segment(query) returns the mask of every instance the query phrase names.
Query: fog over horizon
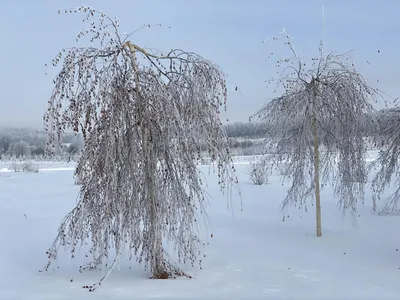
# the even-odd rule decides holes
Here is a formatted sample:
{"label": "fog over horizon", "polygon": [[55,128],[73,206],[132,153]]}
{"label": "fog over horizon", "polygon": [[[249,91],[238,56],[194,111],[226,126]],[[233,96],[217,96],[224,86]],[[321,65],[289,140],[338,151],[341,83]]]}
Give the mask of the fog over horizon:
{"label": "fog over horizon", "polygon": [[[0,25],[2,29],[2,46],[0,50],[0,75],[2,84],[0,90],[0,127],[21,128],[25,127],[42,129],[47,100],[52,90],[52,80],[62,66],[44,68],[63,47],[84,46],[75,42],[75,36],[83,27],[83,14],[71,15],[58,15],[58,9],[73,8],[84,4],[102,10],[110,16],[119,18],[121,32],[129,32],[145,24],[163,24],[137,32],[132,38],[135,43],[144,47],[159,49],[179,48],[195,52],[219,65],[228,76],[228,111],[222,115],[223,120],[246,122],[267,100],[277,95],[272,94],[272,88],[267,88],[265,81],[275,75],[274,63],[264,61],[272,51],[277,59],[286,55],[286,51],[269,41],[262,43],[266,38],[276,35],[284,28],[294,39],[296,48],[309,59],[316,55],[325,23],[324,42],[326,52],[343,53],[353,49],[352,56],[359,72],[363,74],[369,84],[394,97],[400,96],[397,86],[400,79],[399,43],[396,38],[400,28],[398,17],[400,2],[392,0],[383,2],[369,0],[343,1],[274,1],[255,0],[244,2],[240,0],[205,0],[196,2],[179,0],[165,1],[99,1],[37,2],[22,0],[18,1],[6,1],[0,4]],[[376,108],[384,108],[379,103]]]}

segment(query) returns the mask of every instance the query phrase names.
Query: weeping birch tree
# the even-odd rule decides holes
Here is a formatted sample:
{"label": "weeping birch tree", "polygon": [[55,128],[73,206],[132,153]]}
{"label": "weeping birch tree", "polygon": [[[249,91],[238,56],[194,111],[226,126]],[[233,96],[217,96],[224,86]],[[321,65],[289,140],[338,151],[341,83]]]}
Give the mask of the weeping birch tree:
{"label": "weeping birch tree", "polygon": [[378,157],[371,165],[371,169],[377,169],[377,172],[374,176],[372,183],[373,193],[374,211],[377,211],[377,201],[381,199],[383,193],[394,183],[394,190],[388,197],[384,198],[383,209],[378,213],[392,213],[398,211],[398,206],[400,195],[400,165],[399,161],[400,153],[400,108],[396,106],[385,111],[378,119],[379,129],[375,141],[380,150]]}
{"label": "weeping birch tree", "polygon": [[286,210],[292,205],[299,208],[304,207],[307,211],[307,200],[311,197],[315,197],[316,221],[316,235],[322,237],[320,189],[331,181],[334,189],[334,195],[342,212],[350,211],[354,216],[357,202],[363,202],[365,180],[366,182],[365,147],[363,137],[365,136],[364,125],[372,108],[370,101],[376,97],[377,91],[369,86],[350,61],[348,54],[338,55],[331,53],[324,55],[322,40],[319,49],[319,55],[311,60],[311,66],[307,65],[305,58],[300,56],[294,47],[293,40],[284,30],[280,37],[273,37],[274,42],[282,39],[291,52],[289,57],[277,61],[278,80],[271,79],[268,83],[276,83],[277,89],[282,88],[283,93],[265,104],[253,117],[263,121],[269,128],[268,136],[265,140],[265,148],[272,150],[271,161],[274,166],[284,165],[284,180],[290,179],[292,183],[282,204],[282,209]]}
{"label": "weeping birch tree", "polygon": [[79,246],[89,243],[92,260],[80,269],[94,268],[109,259],[111,248],[116,252],[109,271],[110,273],[121,256],[128,254],[146,267],[155,279],[165,279],[173,276],[186,275],[173,260],[162,245],[166,242],[172,243],[180,263],[201,264],[200,247],[202,243],[196,228],[206,215],[206,201],[202,178],[197,167],[200,157],[200,148],[205,146],[217,173],[221,191],[237,186],[237,182],[225,132],[219,117],[220,111],[226,107],[227,91],[225,77],[218,66],[196,54],[179,50],[172,50],[166,54],[144,49],[128,40],[132,35],[120,37],[118,20],[89,7],[82,7],[68,12],[87,14],[84,20],[90,27],[77,34],[77,40],[88,36],[93,46],[71,48],[62,50],[53,61],[54,67],[62,62],[62,67],[54,81],[54,87],[44,119],[49,138],[48,147],[52,150],[57,145],[66,129],[70,128],[84,135],[84,148],[78,162],[75,175],[81,185],[77,205],[63,219],[52,247],[48,251],[49,262],[45,268],[47,270],[56,257],[59,246],[68,247],[73,258]]}

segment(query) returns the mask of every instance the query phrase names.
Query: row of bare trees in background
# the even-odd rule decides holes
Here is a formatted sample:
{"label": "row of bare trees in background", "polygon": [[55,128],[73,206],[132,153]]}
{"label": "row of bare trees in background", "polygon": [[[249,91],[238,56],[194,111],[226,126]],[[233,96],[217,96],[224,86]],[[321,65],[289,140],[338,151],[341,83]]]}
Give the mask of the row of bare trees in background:
{"label": "row of bare trees in background", "polygon": [[[45,152],[46,142],[46,132],[32,128],[26,128],[22,129],[14,128],[0,128],[0,160],[20,159],[21,160],[27,159],[42,160],[48,159]],[[233,155],[248,156],[255,155],[260,153],[260,148],[264,145],[263,140],[268,137],[270,129],[268,124],[257,122],[233,122],[222,125],[228,138],[229,146]],[[392,123],[393,114],[393,110],[387,109],[381,109],[373,112],[362,124],[366,126],[364,136],[369,137],[376,137],[375,142],[368,145],[370,149],[375,149],[379,148],[381,143],[379,137],[384,140],[387,133],[385,128]],[[50,159],[55,160],[76,159],[83,147],[83,141],[82,136],[71,132],[63,135],[59,153],[54,153]],[[333,141],[326,136],[319,139],[320,146]],[[367,121],[369,120],[375,120],[380,118],[382,125],[378,128],[374,124]],[[206,159],[207,156],[207,148],[204,144],[201,148],[202,154]],[[329,128],[331,124],[325,124],[324,127]],[[376,132],[377,129],[381,131]]]}
{"label": "row of bare trees in background", "polygon": [[[17,128],[0,128],[0,160],[10,160],[17,159],[21,160],[28,159],[33,159],[40,160],[46,158],[45,146],[46,148],[46,133],[42,130],[38,130],[31,128],[25,128],[21,129]],[[63,137],[61,144],[60,151],[54,155],[51,159],[75,158],[83,146],[81,137],[73,133],[66,133]]]}
{"label": "row of bare trees in background", "polygon": [[[56,259],[59,246],[67,246],[74,254],[79,244],[91,239],[89,254],[93,259],[82,269],[96,267],[109,257],[112,248],[116,254],[109,272],[124,254],[133,256],[149,270],[153,278],[167,278],[184,274],[166,250],[166,244],[173,244],[178,261],[201,265],[201,241],[196,230],[199,223],[206,218],[206,198],[202,177],[197,167],[201,152],[205,150],[215,166],[222,192],[239,187],[235,174],[228,138],[219,117],[221,110],[225,108],[228,94],[225,74],[213,63],[194,53],[173,49],[165,53],[144,49],[129,40],[133,35],[121,37],[117,20],[89,7],[81,7],[69,12],[84,13],[88,28],[78,34],[78,38],[89,37],[93,46],[63,49],[53,61],[53,65],[63,64],[61,70],[54,81],[54,87],[44,119],[49,137],[48,149],[55,151],[66,129],[70,128],[83,135],[84,147],[74,174],[81,185],[77,206],[63,219],[55,240],[48,252],[49,262],[45,269]],[[282,40],[290,48],[290,56],[278,60],[277,88],[281,88],[280,95],[267,103],[255,116],[263,125],[261,132],[267,135],[263,147],[270,153],[263,163],[285,166],[282,175],[293,182],[282,205],[284,210],[292,205],[304,207],[307,199],[316,198],[317,235],[322,236],[320,193],[321,185],[331,180],[341,211],[355,213],[357,203],[364,200],[364,185],[367,179],[365,159],[366,146],[364,141],[366,126],[375,123],[372,101],[378,101],[379,91],[369,86],[353,66],[347,55],[324,54],[322,41],[318,57],[313,58],[310,66],[296,51],[289,35],[283,31],[281,38],[273,37],[274,42]],[[375,181],[377,187],[384,188],[387,180],[397,167],[397,144],[381,155],[382,169]],[[398,127],[385,130],[389,134]]]}

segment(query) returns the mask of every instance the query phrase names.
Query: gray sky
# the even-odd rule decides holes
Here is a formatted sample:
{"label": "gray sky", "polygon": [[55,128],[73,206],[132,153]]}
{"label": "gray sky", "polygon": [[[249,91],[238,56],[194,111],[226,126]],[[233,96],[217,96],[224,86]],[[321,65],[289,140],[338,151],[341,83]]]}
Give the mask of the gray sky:
{"label": "gray sky", "polygon": [[[246,121],[267,100],[273,96],[271,89],[267,89],[264,81],[276,74],[273,65],[265,60],[270,52],[276,51],[277,46],[271,42],[263,43],[264,39],[278,33],[284,28],[293,36],[297,49],[307,57],[315,55],[322,34],[323,22],[321,9],[323,5],[325,18],[325,51],[343,52],[353,49],[354,61],[369,83],[382,89],[394,97],[400,96],[400,91],[397,87],[400,83],[399,37],[400,29],[399,13],[400,0],[342,0],[328,1],[306,0],[277,1],[257,0],[171,0],[111,1],[102,0],[90,1],[52,1],[12,0],[0,2],[1,45],[0,50],[0,126],[25,126],[42,127],[42,117],[46,107],[46,102],[52,90],[52,80],[59,69],[50,68],[46,77],[44,66],[64,47],[75,46],[75,34],[81,29],[83,15],[58,15],[58,9],[73,8],[84,4],[94,7],[120,19],[122,32],[129,32],[145,24],[160,24],[164,26],[139,31],[131,40],[144,47],[162,49],[179,48],[195,52],[217,63],[228,76],[229,86],[228,112],[225,116],[231,121]],[[241,92],[233,91],[236,84]]]}

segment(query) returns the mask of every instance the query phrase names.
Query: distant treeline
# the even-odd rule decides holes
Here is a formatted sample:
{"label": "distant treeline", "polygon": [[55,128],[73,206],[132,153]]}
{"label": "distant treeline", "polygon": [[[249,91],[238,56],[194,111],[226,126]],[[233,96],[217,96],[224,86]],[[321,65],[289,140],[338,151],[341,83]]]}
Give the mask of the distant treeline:
{"label": "distant treeline", "polygon": [[[17,128],[0,128],[0,159],[44,158],[47,135],[43,130],[28,128],[21,129]],[[225,124],[224,126],[234,153],[245,155],[253,154],[258,146],[260,139],[268,137],[269,128],[268,124],[263,124],[256,122],[233,122],[235,123]],[[376,133],[383,136],[389,134],[386,132],[375,132],[376,121],[379,120],[382,130],[392,123],[393,118],[400,118],[400,109],[382,109],[369,116],[360,116],[360,123],[364,126],[365,136],[370,136]],[[68,159],[74,159],[82,148],[83,144],[82,137],[71,132],[64,134],[61,147],[56,156]],[[330,123],[323,126],[330,126]]]}
{"label": "distant treeline", "polygon": [[225,124],[224,126],[228,137],[235,138],[241,137],[242,138],[258,138],[265,137],[268,132],[268,127],[263,124],[258,123],[254,122],[234,122],[236,123],[229,124]]}
{"label": "distant treeline", "polygon": [[[0,128],[0,159],[14,159],[37,158],[43,158],[45,155],[45,150],[47,137],[45,131],[29,128]],[[78,153],[82,146],[82,139],[78,134],[78,136],[73,133],[68,133],[63,136],[62,143],[59,150],[55,153],[59,157],[63,157],[67,159],[73,158],[76,153]]]}
{"label": "distant treeline", "polygon": [[[379,135],[383,135],[385,134],[384,130],[391,124],[394,118],[400,118],[400,108],[392,108],[388,109],[383,109],[375,111],[370,115],[360,115],[359,123],[363,128],[366,136]],[[228,124],[224,125],[227,133],[230,138],[244,138],[253,139],[264,138],[268,137],[268,135],[270,128],[268,124],[262,124],[258,122],[235,122],[237,123]],[[333,125],[328,122],[326,124],[322,124],[326,130]],[[293,120],[293,127],[296,127],[295,120]]]}

